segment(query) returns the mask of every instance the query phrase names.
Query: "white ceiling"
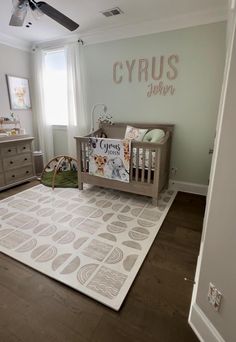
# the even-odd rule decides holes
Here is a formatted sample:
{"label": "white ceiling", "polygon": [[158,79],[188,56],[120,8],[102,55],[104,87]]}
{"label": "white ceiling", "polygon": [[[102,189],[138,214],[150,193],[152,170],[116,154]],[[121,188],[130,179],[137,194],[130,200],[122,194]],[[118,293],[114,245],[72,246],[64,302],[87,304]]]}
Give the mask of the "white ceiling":
{"label": "white ceiling", "polygon": [[[72,33],[45,15],[38,21],[33,16],[29,9],[25,23],[30,21],[34,24],[29,28],[24,27],[11,27],[8,25],[11,14],[12,6],[12,0],[1,0],[0,15],[0,41],[7,40],[27,46],[40,42],[60,39],[61,37],[72,36],[88,37],[93,35],[111,32],[116,33],[123,30],[121,38],[125,35],[124,30],[132,28],[130,35],[138,35],[147,32],[158,31],[158,24],[168,31],[168,24],[171,29],[176,26],[177,21],[184,26],[184,21],[188,22],[188,26],[194,25],[221,20],[226,17],[228,0],[125,0],[46,0],[49,4],[65,14],[75,21],[79,23],[80,26],[78,30]],[[100,12],[115,7],[119,7],[125,14],[106,18]]]}

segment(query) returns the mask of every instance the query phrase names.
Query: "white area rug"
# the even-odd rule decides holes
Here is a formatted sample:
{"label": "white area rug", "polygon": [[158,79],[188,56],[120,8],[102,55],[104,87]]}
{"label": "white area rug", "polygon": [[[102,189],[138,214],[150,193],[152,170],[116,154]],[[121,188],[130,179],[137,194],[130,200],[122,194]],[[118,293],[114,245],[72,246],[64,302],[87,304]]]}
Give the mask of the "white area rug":
{"label": "white area rug", "polygon": [[83,293],[115,310],[119,309],[140,267],[148,252],[175,197],[176,192],[166,190],[161,196],[158,207],[153,207],[150,200],[146,197],[140,196],[94,187],[88,187],[82,191],[75,189],[53,189],[39,185],[30,189],[8,198],[0,202],[0,251],[45,274]]}

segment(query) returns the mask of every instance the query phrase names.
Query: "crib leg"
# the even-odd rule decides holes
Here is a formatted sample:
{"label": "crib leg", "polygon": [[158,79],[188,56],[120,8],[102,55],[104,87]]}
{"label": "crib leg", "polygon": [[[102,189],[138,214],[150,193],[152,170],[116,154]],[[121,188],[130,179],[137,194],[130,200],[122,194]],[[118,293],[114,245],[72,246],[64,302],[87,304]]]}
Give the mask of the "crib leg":
{"label": "crib leg", "polygon": [[83,190],[83,182],[78,182],[78,186],[79,190]]}
{"label": "crib leg", "polygon": [[169,186],[169,179],[168,178],[166,182],[165,183],[165,184],[163,188],[164,190],[168,190]]}
{"label": "crib leg", "polygon": [[157,206],[158,204],[158,198],[157,197],[153,197],[152,200],[152,204],[153,206]]}

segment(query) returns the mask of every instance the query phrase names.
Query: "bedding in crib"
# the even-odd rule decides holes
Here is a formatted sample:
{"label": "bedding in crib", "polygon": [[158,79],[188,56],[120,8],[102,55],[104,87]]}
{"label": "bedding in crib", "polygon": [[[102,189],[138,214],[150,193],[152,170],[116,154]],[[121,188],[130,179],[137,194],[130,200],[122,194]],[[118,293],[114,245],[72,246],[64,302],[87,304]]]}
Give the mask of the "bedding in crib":
{"label": "bedding in crib", "polygon": [[[156,160],[155,156],[155,152],[144,151],[141,147],[139,150],[138,163],[139,170],[143,168],[143,159],[144,161],[144,165],[145,169],[148,169],[150,163],[152,171],[155,167]],[[136,168],[137,160],[137,149],[135,148],[133,150],[132,161],[132,165],[135,169]]]}

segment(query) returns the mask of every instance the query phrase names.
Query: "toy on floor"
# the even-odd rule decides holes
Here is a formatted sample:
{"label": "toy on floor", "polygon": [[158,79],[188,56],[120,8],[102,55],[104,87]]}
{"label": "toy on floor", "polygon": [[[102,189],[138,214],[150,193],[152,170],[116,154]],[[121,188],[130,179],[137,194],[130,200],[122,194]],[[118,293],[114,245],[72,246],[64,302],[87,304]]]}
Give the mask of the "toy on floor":
{"label": "toy on floor", "polygon": [[41,184],[54,188],[57,187],[65,187],[74,188],[78,187],[77,160],[69,156],[57,156],[48,162],[43,171],[41,177]]}

